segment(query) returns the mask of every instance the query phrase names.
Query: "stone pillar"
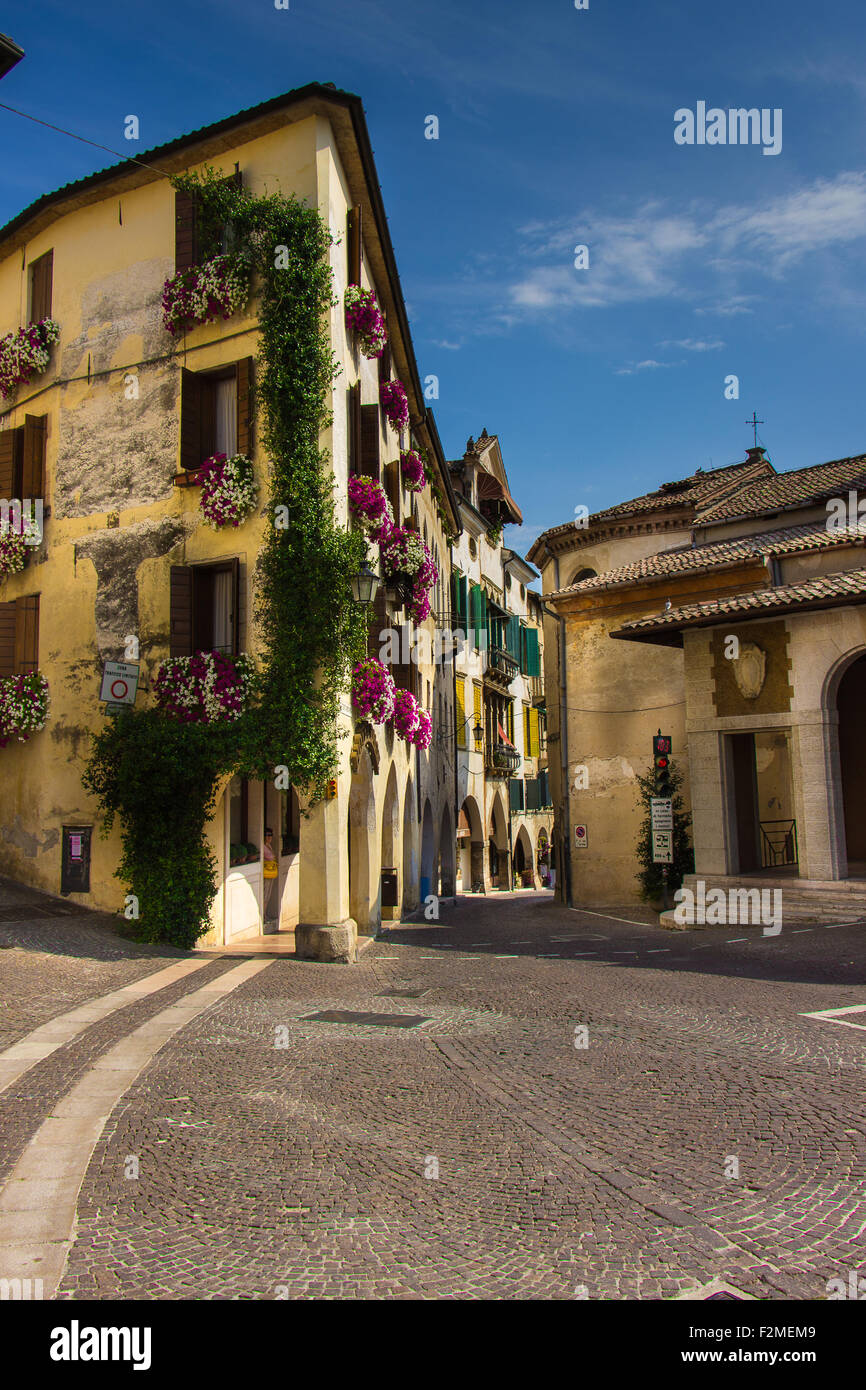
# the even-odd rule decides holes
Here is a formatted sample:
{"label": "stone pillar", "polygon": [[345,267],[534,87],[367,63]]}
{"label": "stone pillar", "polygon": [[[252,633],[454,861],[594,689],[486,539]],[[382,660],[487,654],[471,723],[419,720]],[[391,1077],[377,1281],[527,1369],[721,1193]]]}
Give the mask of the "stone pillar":
{"label": "stone pillar", "polygon": [[688,733],[688,755],[690,783],[693,793],[691,809],[696,878],[705,875],[725,875],[733,873],[729,832],[730,816],[725,802],[724,737],[716,731],[706,730]]}
{"label": "stone pillar", "polygon": [[357,959],[357,925],[349,915],[347,811],[345,799],[339,796],[320,802],[301,821],[300,844],[299,921],[296,931],[296,952],[299,958],[350,963]]}
{"label": "stone pillar", "polygon": [[823,715],[816,710],[791,729],[791,759],[800,877],[819,881],[836,880],[847,877],[847,858],[845,846],[837,730],[838,717],[835,711]]}

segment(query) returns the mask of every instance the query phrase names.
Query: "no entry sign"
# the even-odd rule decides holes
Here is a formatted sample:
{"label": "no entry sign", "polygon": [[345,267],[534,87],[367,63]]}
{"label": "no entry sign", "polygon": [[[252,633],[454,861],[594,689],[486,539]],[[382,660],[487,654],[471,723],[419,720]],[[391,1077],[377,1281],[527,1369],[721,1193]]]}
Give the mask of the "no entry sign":
{"label": "no entry sign", "polygon": [[133,705],[136,699],[139,670],[139,664],[106,661],[104,665],[100,695],[100,700],[114,704]]}

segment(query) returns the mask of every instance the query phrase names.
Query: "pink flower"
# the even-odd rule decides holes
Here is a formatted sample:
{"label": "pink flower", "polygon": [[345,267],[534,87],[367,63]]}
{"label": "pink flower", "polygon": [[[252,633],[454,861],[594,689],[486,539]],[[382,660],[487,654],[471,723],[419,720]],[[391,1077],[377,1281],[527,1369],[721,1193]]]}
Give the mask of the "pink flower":
{"label": "pink flower", "polygon": [[386,416],[396,430],[407,428],[409,421],[408,398],[402,382],[398,380],[380,382],[380,402]]}

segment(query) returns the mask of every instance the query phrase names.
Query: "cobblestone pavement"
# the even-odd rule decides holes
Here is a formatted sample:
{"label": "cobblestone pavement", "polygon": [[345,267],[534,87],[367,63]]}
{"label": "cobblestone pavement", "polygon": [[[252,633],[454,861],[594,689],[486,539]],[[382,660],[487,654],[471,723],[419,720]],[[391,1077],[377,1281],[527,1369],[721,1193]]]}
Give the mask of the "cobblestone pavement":
{"label": "cobblestone pavement", "polygon": [[[863,926],[798,928],[770,938],[749,927],[665,933],[632,908],[608,915],[565,910],[543,894],[461,897],[437,922],[399,926],[368,948],[355,968],[276,960],[172,1038],[127,1091],[101,1134],[79,1196],[76,1235],[59,1298],[666,1298],[720,1279],[753,1296],[780,1300],[822,1298],[828,1281],[864,1267],[866,1132],[863,1104],[866,1028],[803,1015],[862,1005],[844,1021],[866,1026],[866,952]],[[21,1076],[0,1119],[7,1165],[58,1097],[113,1040],[230,965],[218,958],[186,980],[104,1020]],[[139,1178],[124,1177],[130,1154],[139,1157]]]}

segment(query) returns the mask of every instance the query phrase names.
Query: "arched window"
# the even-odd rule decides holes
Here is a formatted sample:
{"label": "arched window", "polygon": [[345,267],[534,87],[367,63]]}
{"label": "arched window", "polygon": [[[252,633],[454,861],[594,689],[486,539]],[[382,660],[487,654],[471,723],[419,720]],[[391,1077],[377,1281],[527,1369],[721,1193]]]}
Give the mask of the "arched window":
{"label": "arched window", "polygon": [[573,576],[570,582],[573,585],[590,578],[596,577],[597,573],[593,568],[585,567],[578,570]]}

